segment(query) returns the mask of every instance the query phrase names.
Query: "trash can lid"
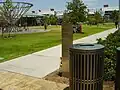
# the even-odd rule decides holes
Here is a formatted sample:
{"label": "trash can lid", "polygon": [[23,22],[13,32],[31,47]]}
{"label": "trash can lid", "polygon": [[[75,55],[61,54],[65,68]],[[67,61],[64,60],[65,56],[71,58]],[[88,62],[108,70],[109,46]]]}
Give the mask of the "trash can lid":
{"label": "trash can lid", "polygon": [[74,44],[72,47],[72,49],[76,49],[85,50],[95,50],[104,48],[104,46],[100,44],[87,44],[83,43],[81,44]]}

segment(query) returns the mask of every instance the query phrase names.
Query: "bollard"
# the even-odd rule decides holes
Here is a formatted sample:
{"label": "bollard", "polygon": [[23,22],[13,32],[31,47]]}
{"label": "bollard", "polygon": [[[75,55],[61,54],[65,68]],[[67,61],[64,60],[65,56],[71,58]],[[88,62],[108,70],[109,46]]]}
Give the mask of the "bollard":
{"label": "bollard", "polygon": [[61,69],[60,69],[62,73],[62,76],[67,77],[69,77],[69,49],[73,44],[73,31],[72,24],[68,23],[63,23],[62,26],[62,55],[61,60],[62,62]]}
{"label": "bollard", "polygon": [[116,75],[115,86],[115,90],[120,90],[120,47],[118,48],[117,49],[117,57],[116,70]]}

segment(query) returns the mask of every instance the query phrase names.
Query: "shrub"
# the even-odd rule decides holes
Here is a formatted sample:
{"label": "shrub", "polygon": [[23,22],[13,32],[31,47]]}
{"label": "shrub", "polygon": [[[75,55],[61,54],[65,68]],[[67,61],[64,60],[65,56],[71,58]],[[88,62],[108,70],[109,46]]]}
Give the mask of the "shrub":
{"label": "shrub", "polygon": [[114,33],[107,36],[109,37],[105,38],[107,39],[105,40],[100,39],[102,38],[98,39],[98,44],[101,44],[105,46],[105,53],[104,66],[105,66],[104,69],[104,80],[115,80],[115,75],[116,61],[116,48],[119,47],[120,47],[120,31],[119,30]]}

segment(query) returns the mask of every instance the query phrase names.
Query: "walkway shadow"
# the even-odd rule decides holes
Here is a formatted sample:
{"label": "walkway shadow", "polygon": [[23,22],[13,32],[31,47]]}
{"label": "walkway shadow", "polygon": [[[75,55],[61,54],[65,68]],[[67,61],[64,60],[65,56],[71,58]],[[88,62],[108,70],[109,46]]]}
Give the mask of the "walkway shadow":
{"label": "walkway shadow", "polygon": [[66,89],[62,89],[65,90],[69,90],[69,87],[64,88]]}

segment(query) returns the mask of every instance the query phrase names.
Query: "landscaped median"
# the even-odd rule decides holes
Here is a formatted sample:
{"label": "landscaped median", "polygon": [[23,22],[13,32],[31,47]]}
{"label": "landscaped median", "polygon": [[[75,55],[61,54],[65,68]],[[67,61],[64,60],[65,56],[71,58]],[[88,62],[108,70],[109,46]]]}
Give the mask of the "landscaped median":
{"label": "landscaped median", "polygon": [[[0,62],[6,61],[11,59],[19,57],[25,55],[35,52],[45,49],[46,49],[59,44],[61,43],[61,27],[59,26],[51,26],[47,28],[52,30],[49,32],[41,33],[25,34],[20,34],[15,36],[17,37],[11,38],[0,38],[0,57],[5,58],[2,60],[0,60]],[[87,36],[100,32],[110,29],[114,27],[114,24],[104,24],[106,25],[101,25],[97,27],[98,26],[93,26],[83,25],[83,30],[84,34],[79,34],[81,33],[74,34],[74,39],[79,39],[83,37]],[[39,29],[38,26],[37,29]]]}

